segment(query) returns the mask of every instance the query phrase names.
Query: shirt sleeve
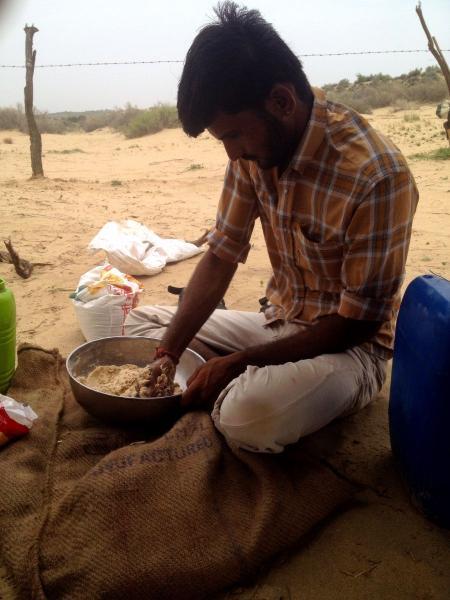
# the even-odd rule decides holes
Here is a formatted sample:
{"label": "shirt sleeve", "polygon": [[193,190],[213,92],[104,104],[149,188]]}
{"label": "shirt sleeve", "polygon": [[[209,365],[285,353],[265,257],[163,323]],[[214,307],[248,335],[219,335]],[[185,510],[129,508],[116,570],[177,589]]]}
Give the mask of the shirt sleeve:
{"label": "shirt sleeve", "polygon": [[215,227],[208,237],[208,243],[213,253],[223,260],[235,263],[240,262],[244,263],[250,249],[250,239],[258,212],[257,205],[257,196],[245,161],[230,161],[227,168],[222,192],[218,208]]}
{"label": "shirt sleeve", "polygon": [[353,215],[346,233],[345,253],[341,272],[344,289],[341,295],[338,313],[345,317],[362,320],[387,321],[391,319],[396,306],[397,297],[403,280],[412,227],[412,222],[418,200],[418,192],[411,174],[406,170],[385,177],[373,184],[368,193]]}

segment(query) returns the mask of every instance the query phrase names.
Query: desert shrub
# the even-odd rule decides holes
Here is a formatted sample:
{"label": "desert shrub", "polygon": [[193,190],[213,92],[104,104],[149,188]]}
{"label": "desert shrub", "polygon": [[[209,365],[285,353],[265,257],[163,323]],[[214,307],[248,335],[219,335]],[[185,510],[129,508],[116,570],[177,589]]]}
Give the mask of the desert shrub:
{"label": "desert shrub", "polygon": [[372,111],[371,103],[368,100],[364,95],[359,95],[353,94],[351,90],[347,90],[339,92],[330,91],[327,95],[330,100],[346,105],[360,113],[370,114]]}
{"label": "desert shrub", "polygon": [[[41,133],[52,133],[61,134],[74,129],[76,125],[68,120],[50,115],[50,114],[36,110],[34,112],[37,126]],[[28,128],[25,114],[21,105],[19,105],[15,108],[0,108],[0,130],[18,130],[22,132],[27,132]]]}
{"label": "desert shrub", "polygon": [[23,132],[26,131],[26,121],[25,116],[19,104],[16,108],[9,107],[5,108],[0,108],[0,130],[18,130]]}
{"label": "desert shrub", "polygon": [[137,114],[142,111],[128,103],[124,108],[116,108],[113,110],[105,110],[93,111],[86,114],[79,122],[82,129],[87,132],[91,132],[103,128],[108,127],[117,130],[122,131]]}
{"label": "desert shrub", "polygon": [[127,103],[123,109],[116,109],[112,112],[110,126],[112,128],[123,132],[142,110],[131,104]]}
{"label": "desert shrub", "polygon": [[155,133],[164,129],[178,127],[179,123],[176,107],[165,104],[160,104],[147,110],[141,111],[122,129],[127,138],[135,138],[150,134]]}
{"label": "desert shrub", "polygon": [[371,80],[371,76],[366,76],[358,72],[355,83],[358,84],[366,83],[370,81]]}
{"label": "desert shrub", "polygon": [[347,79],[342,79],[336,85],[336,89],[339,91],[341,91],[349,88],[351,85],[350,81]]}
{"label": "desert shrub", "polygon": [[450,148],[441,148],[428,152],[424,153],[420,153],[409,156],[410,159],[425,160],[450,160]]}
{"label": "desert shrub", "polygon": [[75,124],[67,119],[56,117],[50,115],[46,112],[35,111],[35,115],[36,123],[38,128],[41,133],[59,134],[63,134],[67,132],[72,131],[76,128]]}
{"label": "desert shrub", "polygon": [[112,112],[114,111],[108,110],[98,111],[91,112],[83,116],[83,117],[79,122],[80,127],[86,132],[91,132],[109,126],[112,119]]}
{"label": "desert shrub", "polygon": [[407,95],[408,99],[420,103],[437,103],[443,100],[447,96],[448,92],[443,76],[441,79],[425,81],[423,80],[418,82],[414,85],[407,88]]}
{"label": "desert shrub", "polygon": [[361,112],[370,113],[373,109],[388,106],[398,107],[397,110],[408,108],[413,104],[435,103],[442,101],[447,95],[447,89],[444,78],[438,67],[428,67],[423,71],[419,68],[394,78],[380,73],[366,76],[358,73],[356,81],[348,86],[346,80],[342,80],[337,84],[326,84],[324,89],[330,99],[347,105]]}
{"label": "desert shrub", "polygon": [[85,151],[81,149],[77,148],[72,148],[74,149],[53,150],[49,150],[48,153],[51,154],[66,154],[81,153],[85,153]]}
{"label": "desert shrub", "polygon": [[6,144],[13,144],[13,142],[12,138],[8,137],[4,137],[6,138],[3,138],[3,143]]}
{"label": "desert shrub", "polygon": [[128,138],[140,137],[166,128],[178,126],[176,107],[162,104],[152,107],[146,110],[140,109],[128,103],[124,108],[117,108],[113,110],[94,111],[88,113],[78,120],[79,125],[85,132],[91,132],[101,128],[108,127],[125,134]]}

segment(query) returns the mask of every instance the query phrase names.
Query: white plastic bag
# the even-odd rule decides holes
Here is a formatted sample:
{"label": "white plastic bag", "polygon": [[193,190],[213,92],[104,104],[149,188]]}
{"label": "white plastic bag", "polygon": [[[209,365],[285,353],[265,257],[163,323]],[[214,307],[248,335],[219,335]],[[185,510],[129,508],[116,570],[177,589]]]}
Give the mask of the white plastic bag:
{"label": "white plastic bag", "polygon": [[4,445],[12,439],[23,436],[29,431],[37,417],[36,413],[27,405],[16,401],[8,396],[0,394],[0,446]]}
{"label": "white plastic bag", "polygon": [[138,305],[138,295],[142,290],[142,286],[137,280],[130,276],[122,273],[117,269],[108,264],[93,268],[81,277],[77,289],[72,296],[74,308],[80,328],[87,341],[105,337],[124,335],[124,324],[128,313]]}
{"label": "white plastic bag", "polygon": [[177,239],[165,239],[160,237],[141,223],[133,220],[125,220],[120,222],[111,221],[105,224],[95,237],[91,241],[87,247],[92,251],[104,250],[107,254],[109,263],[122,271],[135,275],[153,275],[159,273],[167,263],[179,261],[193,256],[203,251],[202,249],[189,242]]}

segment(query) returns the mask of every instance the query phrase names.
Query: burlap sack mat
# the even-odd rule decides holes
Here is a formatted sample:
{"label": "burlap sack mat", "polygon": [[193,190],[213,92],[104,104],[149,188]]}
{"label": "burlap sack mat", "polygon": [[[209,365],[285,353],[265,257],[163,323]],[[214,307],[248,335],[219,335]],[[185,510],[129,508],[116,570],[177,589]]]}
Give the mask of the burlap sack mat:
{"label": "burlap sack mat", "polygon": [[138,598],[198,600],[235,583],[244,581],[272,556],[298,542],[306,532],[326,517],[349,497],[351,487],[326,468],[303,454],[301,448],[293,448],[280,455],[261,455],[230,449],[215,429],[208,414],[204,412],[187,413],[166,434],[152,442],[132,443],[149,438],[149,431],[113,428],[90,418],[75,402],[69,389],[64,364],[58,352],[26,347],[19,350],[19,366],[9,395],[32,406],[40,417],[28,436],[4,448],[0,454],[0,552],[21,597],[81,600]]}

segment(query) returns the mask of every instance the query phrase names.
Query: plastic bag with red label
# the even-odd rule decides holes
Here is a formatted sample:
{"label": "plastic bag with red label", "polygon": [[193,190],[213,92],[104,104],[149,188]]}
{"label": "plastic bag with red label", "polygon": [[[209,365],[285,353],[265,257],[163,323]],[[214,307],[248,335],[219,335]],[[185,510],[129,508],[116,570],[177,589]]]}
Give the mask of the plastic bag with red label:
{"label": "plastic bag with red label", "polygon": [[139,294],[142,292],[143,288],[139,281],[133,277],[124,273],[108,264],[104,264],[91,269],[80,278],[77,288],[71,296],[80,328],[87,341],[100,338],[124,335],[124,324],[126,317],[131,310],[137,306]]}
{"label": "plastic bag with red label", "polygon": [[38,417],[30,406],[20,403],[10,397],[0,394],[0,446],[3,446],[11,440],[22,436],[28,433],[34,422]]}

